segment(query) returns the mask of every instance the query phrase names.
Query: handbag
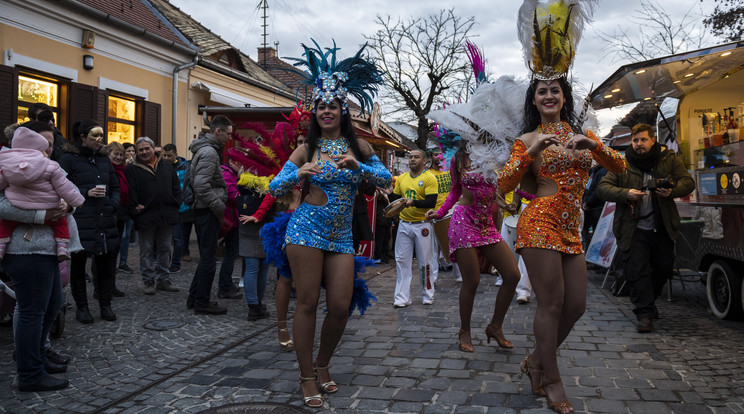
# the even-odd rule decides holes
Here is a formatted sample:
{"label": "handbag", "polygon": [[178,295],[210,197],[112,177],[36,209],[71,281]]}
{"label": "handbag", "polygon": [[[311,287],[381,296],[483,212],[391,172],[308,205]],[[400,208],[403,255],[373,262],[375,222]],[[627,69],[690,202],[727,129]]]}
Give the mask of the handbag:
{"label": "handbag", "polygon": [[263,195],[260,194],[245,187],[239,187],[239,194],[235,200],[238,212],[238,216],[244,215],[251,216],[258,210],[263,200]]}

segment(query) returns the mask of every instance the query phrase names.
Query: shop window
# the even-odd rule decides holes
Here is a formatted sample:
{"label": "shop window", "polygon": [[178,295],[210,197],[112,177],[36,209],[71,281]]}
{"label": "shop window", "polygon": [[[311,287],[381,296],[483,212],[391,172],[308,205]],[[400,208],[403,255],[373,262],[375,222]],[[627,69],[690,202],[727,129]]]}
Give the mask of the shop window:
{"label": "shop window", "polygon": [[60,86],[57,82],[29,76],[25,75],[18,75],[18,101],[17,122],[21,123],[29,120],[28,113],[29,106],[34,103],[43,103],[48,105],[52,110],[54,114],[55,122],[58,126],[59,110],[59,96]]}
{"label": "shop window", "polygon": [[107,143],[116,142],[123,143],[128,142],[133,144],[135,139],[136,113],[136,100],[119,96],[109,95],[108,100],[108,136]]}

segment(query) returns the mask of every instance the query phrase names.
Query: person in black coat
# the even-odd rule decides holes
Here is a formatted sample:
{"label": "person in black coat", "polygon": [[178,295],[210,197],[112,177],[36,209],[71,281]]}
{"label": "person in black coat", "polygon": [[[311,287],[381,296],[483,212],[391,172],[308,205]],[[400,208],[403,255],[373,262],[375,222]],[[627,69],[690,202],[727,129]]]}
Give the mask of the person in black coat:
{"label": "person in black coat", "polygon": [[71,254],[70,286],[77,307],[76,320],[86,324],[93,323],[94,320],[88,308],[85,275],[86,262],[89,255],[94,257],[98,280],[97,290],[101,318],[110,321],[116,320],[116,316],[111,307],[111,300],[113,284],[113,263],[116,259],[119,243],[119,237],[116,220],[116,211],[120,201],[119,182],[109,157],[100,152],[104,135],[103,128],[94,120],[81,120],[73,124],[73,143],[65,143],[59,163],[68,174],[67,178],[76,185],[85,198],[85,203],[74,212],[74,217],[77,223],[80,240],[84,251]]}
{"label": "person in black coat", "polygon": [[[582,208],[584,211],[584,221],[582,231],[582,240],[585,250],[591,241],[591,238],[596,227],[605,203],[604,201],[597,196],[597,188],[600,181],[609,172],[601,165],[597,164],[590,170],[590,181],[589,186],[584,193],[582,201]],[[591,227],[592,232],[588,232]]]}
{"label": "person in black coat", "polygon": [[140,269],[145,288],[144,293],[150,295],[155,294],[156,289],[176,293],[179,289],[172,285],[169,279],[169,270],[171,255],[171,243],[173,228],[178,222],[181,199],[181,189],[177,174],[172,163],[156,156],[154,143],[149,137],[140,137],[135,142],[136,159],[124,169],[129,187],[129,214],[134,220],[135,228],[138,232],[140,247]]}

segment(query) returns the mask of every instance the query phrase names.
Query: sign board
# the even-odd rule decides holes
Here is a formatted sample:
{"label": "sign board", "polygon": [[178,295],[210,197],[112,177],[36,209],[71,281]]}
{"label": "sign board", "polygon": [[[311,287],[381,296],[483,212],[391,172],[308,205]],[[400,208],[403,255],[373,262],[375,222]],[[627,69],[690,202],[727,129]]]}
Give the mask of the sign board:
{"label": "sign board", "polygon": [[615,202],[606,202],[604,206],[600,217],[595,228],[592,239],[587,249],[585,256],[586,261],[606,268],[610,267],[617,248],[617,243],[612,231],[614,214],[616,207]]}

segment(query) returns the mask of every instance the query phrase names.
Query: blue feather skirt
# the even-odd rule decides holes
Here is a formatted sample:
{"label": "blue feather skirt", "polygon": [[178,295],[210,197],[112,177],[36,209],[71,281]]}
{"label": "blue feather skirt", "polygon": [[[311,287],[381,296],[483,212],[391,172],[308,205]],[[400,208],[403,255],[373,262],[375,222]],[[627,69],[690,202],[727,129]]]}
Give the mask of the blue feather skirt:
{"label": "blue feather skirt", "polygon": [[[291,217],[291,213],[281,212],[276,215],[273,221],[264,225],[260,231],[260,235],[266,256],[266,262],[276,267],[279,275],[286,278],[291,279],[292,275],[291,271],[284,247],[286,230]],[[358,310],[362,316],[371,305],[373,301],[377,301],[377,299],[371,292],[368,287],[366,280],[360,276],[370,266],[376,266],[372,260],[359,256],[354,256],[354,286],[349,311],[349,315],[353,314],[354,310]]]}

